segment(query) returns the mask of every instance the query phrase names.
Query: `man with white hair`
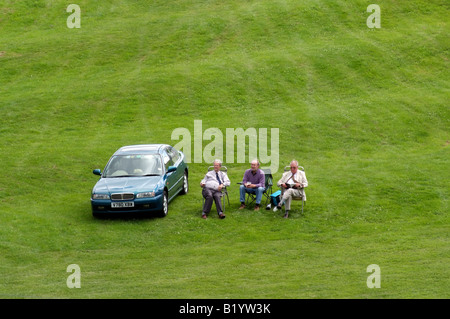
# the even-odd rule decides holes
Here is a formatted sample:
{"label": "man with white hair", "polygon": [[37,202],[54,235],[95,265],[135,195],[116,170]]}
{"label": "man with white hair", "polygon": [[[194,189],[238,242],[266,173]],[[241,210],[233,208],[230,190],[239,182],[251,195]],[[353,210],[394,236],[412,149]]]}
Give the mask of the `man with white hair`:
{"label": "man with white hair", "polygon": [[208,172],[205,176],[200,183],[200,185],[203,189],[202,194],[205,199],[202,212],[202,218],[206,219],[211,209],[214,200],[216,207],[218,215],[221,219],[225,218],[223,211],[221,200],[222,195],[222,188],[230,185],[230,181],[226,173],[220,170],[223,163],[220,160],[216,159],[213,164],[214,166],[214,170]]}
{"label": "man with white hair", "polygon": [[293,197],[302,198],[306,202],[306,196],[304,190],[304,188],[308,186],[308,182],[305,174],[303,171],[298,169],[298,162],[294,160],[290,163],[290,171],[284,173],[281,178],[277,183],[277,186],[281,188],[282,196],[280,203],[272,210],[275,212],[281,208],[284,203],[285,205],[285,213],[284,218],[288,218],[290,207],[291,201]]}

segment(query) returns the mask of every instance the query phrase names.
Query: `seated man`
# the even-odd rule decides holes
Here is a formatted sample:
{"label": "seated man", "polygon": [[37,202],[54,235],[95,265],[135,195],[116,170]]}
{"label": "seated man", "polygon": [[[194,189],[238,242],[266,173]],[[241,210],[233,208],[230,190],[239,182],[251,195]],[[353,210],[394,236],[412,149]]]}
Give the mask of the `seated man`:
{"label": "seated man", "polygon": [[221,161],[216,159],[214,162],[214,170],[208,172],[200,183],[200,185],[203,189],[202,194],[205,200],[202,212],[202,218],[206,219],[211,209],[213,200],[214,200],[219,218],[223,219],[225,216],[223,212],[221,200],[222,192],[222,188],[230,185],[230,181],[226,173],[220,170],[221,166]]}
{"label": "seated man", "polygon": [[304,190],[304,188],[308,186],[308,182],[306,176],[304,172],[298,169],[298,162],[294,160],[290,164],[290,172],[285,172],[282,176],[282,178],[278,181],[277,186],[281,188],[282,196],[280,203],[272,210],[275,212],[282,207],[283,203],[285,204],[285,213],[284,218],[288,218],[288,215],[290,208],[291,201],[293,197],[299,197],[306,201],[306,196]]}
{"label": "seated man", "polygon": [[256,195],[256,204],[254,209],[255,211],[259,210],[262,197],[265,190],[265,175],[263,171],[259,168],[260,164],[258,160],[253,160],[251,163],[251,169],[247,169],[244,174],[242,184],[240,187],[240,199],[241,205],[238,209],[242,209],[246,207],[245,202],[245,193],[251,193]]}

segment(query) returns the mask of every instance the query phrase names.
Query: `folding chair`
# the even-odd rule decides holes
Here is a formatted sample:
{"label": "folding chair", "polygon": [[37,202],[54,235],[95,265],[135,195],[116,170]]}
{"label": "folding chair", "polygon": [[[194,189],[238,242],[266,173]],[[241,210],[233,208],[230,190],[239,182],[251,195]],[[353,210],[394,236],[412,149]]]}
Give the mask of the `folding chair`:
{"label": "folding chair", "polygon": [[[222,205],[223,213],[225,213],[225,196],[226,196],[228,203],[228,205],[230,205],[228,193],[227,187],[225,185],[222,189],[222,196],[221,194],[222,201]],[[226,173],[227,173],[227,167],[222,165],[220,170]],[[209,166],[208,168],[208,172],[214,170],[214,166]],[[205,201],[205,198],[203,198],[203,205]]]}
{"label": "folding chair", "polygon": [[[270,195],[272,194],[273,178],[270,169],[262,169],[265,175],[265,189],[263,193],[263,195],[266,199],[264,205],[267,206],[267,202],[270,201]],[[248,193],[246,193],[246,206],[247,206],[253,203],[256,199],[256,194]],[[242,182],[237,183],[241,185],[242,185]]]}
{"label": "folding chair", "polygon": [[[292,200],[297,200],[295,201],[301,200],[302,202],[302,214],[303,212],[303,208],[305,203],[306,205],[306,201],[304,199],[305,197],[303,196],[299,196],[301,197],[292,197]],[[290,166],[285,166],[284,168],[284,172],[290,171]],[[304,172],[305,171],[303,166],[298,166],[298,170],[299,169]],[[283,193],[284,189],[282,189],[282,193],[281,196],[283,196]]]}

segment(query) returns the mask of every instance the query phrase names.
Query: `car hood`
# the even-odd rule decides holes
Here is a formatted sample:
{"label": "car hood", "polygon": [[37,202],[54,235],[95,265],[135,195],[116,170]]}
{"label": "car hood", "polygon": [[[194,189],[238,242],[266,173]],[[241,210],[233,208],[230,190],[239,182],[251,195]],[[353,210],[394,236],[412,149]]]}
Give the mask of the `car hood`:
{"label": "car hood", "polygon": [[106,192],[110,193],[135,192],[155,191],[155,189],[162,176],[148,176],[146,177],[127,177],[105,178],[101,178],[94,187],[94,191],[101,193]]}

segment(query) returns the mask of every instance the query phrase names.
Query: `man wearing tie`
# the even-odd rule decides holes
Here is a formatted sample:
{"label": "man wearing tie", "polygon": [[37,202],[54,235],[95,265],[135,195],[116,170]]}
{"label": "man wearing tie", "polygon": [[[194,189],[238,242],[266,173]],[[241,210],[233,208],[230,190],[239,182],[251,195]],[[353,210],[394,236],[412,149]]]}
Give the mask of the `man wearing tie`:
{"label": "man wearing tie", "polygon": [[222,188],[230,185],[230,181],[226,173],[220,170],[222,164],[220,160],[216,159],[213,164],[214,166],[214,170],[208,172],[200,183],[200,185],[203,189],[202,194],[205,200],[202,212],[202,218],[206,219],[211,209],[214,200],[216,207],[219,218],[223,219],[225,216],[223,212],[221,200],[222,194]]}
{"label": "man wearing tie", "polygon": [[302,170],[298,170],[298,162],[294,160],[290,164],[290,171],[286,172],[282,175],[282,178],[278,181],[277,186],[281,188],[282,194],[282,198],[280,202],[273,210],[275,212],[280,209],[284,202],[285,206],[285,213],[284,218],[288,218],[288,215],[290,208],[291,201],[293,197],[303,197],[303,200],[306,201],[306,195],[303,189],[308,186],[308,182],[305,174]]}

